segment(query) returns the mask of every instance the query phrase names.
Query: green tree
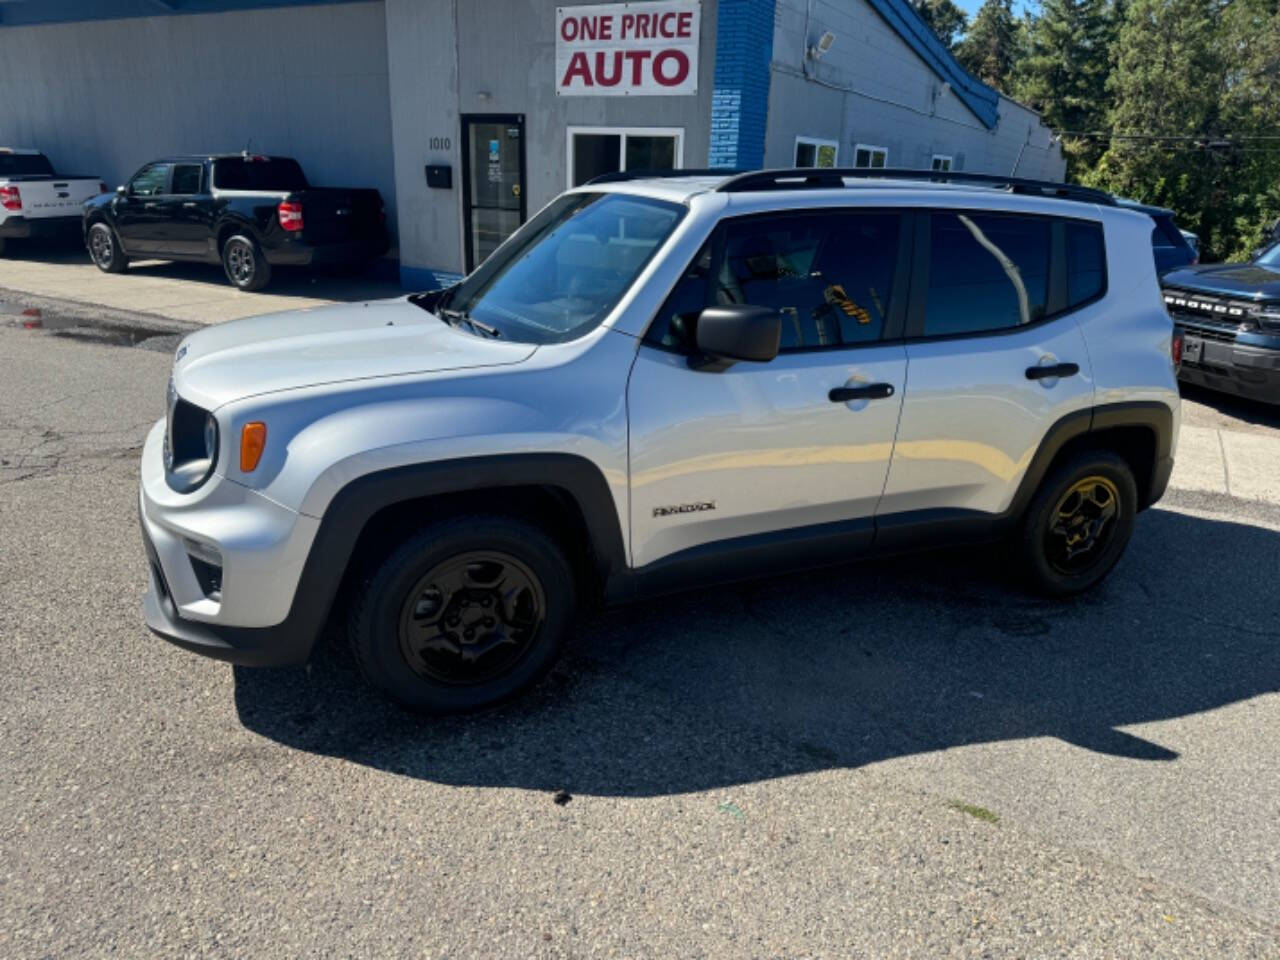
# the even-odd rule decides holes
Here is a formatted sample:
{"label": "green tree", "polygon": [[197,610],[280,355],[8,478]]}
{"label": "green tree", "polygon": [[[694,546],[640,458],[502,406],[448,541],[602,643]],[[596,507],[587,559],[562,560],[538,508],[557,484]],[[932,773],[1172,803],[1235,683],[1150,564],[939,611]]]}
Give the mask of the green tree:
{"label": "green tree", "polygon": [[1113,102],[1108,119],[1112,137],[1096,168],[1082,178],[1128,197],[1173,207],[1181,225],[1200,234],[1205,255],[1222,253],[1236,242],[1228,238],[1238,232],[1232,225],[1235,157],[1212,144],[1222,143],[1221,102],[1226,85],[1219,22],[1219,0],[1131,0],[1118,38],[1115,69],[1107,86]]}
{"label": "green tree", "polygon": [[954,49],[959,36],[964,33],[968,22],[966,14],[951,0],[914,0],[914,6],[918,14],[948,48]]}
{"label": "green tree", "polygon": [[956,47],[957,58],[966,69],[985,83],[1003,92],[1011,90],[1011,74],[1020,54],[1020,46],[1023,41],[1021,26],[1012,11],[1012,0],[986,0],[976,14],[964,37]]}
{"label": "green tree", "polygon": [[[1014,95],[1040,112],[1048,126],[1063,132],[1096,131],[1105,127],[1107,116],[1107,80],[1111,70],[1116,30],[1114,7],[1108,0],[1045,0],[1040,15],[1028,23],[1026,51],[1014,70]],[[1063,145],[1071,173],[1092,167],[1105,146],[1092,138],[1066,137]]]}

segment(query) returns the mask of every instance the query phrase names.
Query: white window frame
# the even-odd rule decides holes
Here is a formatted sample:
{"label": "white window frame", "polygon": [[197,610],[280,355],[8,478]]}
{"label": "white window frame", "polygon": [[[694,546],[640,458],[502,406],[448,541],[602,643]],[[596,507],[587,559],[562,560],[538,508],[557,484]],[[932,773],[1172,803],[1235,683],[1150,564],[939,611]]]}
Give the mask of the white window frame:
{"label": "white window frame", "polygon": [[[930,169],[933,171],[944,172],[950,172],[954,170],[954,159],[953,155],[939,154],[932,154]],[[938,161],[945,161],[946,165],[945,167],[938,166]]]}
{"label": "white window frame", "polygon": [[[880,168],[888,167],[888,148],[881,146],[864,143],[856,143],[854,146],[853,160],[855,168],[857,168],[857,155],[860,150],[867,150],[872,157],[876,152],[883,154],[883,162]],[[870,164],[864,169],[880,169]]]}
{"label": "white window frame", "polygon": [[675,138],[675,168],[683,167],[683,151],[685,127],[634,127],[612,126],[567,126],[566,131],[566,186],[571,189],[574,184],[574,160],[573,139],[576,134],[599,135],[620,135],[620,156],[621,170],[626,170],[626,139],[627,135],[644,136],[666,136]]}
{"label": "white window frame", "polygon": [[796,136],[793,148],[793,167],[797,167],[796,152],[801,144],[809,145],[815,148],[815,161],[818,149],[822,147],[833,147],[835,151],[834,167],[839,167],[839,141],[806,136]]}

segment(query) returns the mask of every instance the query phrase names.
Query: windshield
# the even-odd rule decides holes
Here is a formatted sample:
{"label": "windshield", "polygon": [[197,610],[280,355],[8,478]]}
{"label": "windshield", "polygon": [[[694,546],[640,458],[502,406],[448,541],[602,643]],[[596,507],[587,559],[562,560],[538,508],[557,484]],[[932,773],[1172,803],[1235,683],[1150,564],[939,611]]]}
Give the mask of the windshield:
{"label": "windshield", "polygon": [[492,330],[503,339],[542,344],[569,341],[596,327],[616,304],[681,219],[686,208],[673,203],[614,193],[576,193],[563,195],[549,205],[441,301],[442,315],[462,316]]}

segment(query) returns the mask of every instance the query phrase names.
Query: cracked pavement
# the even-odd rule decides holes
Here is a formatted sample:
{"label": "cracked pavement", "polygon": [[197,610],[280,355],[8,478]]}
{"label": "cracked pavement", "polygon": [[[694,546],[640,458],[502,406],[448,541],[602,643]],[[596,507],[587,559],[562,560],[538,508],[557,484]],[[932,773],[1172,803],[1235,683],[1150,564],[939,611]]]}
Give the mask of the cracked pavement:
{"label": "cracked pavement", "polygon": [[[1276,589],[1280,506],[1214,489],[1187,481],[1142,518],[1125,559],[1100,591],[1063,604],[1033,599],[1008,586],[997,555],[937,554],[760,581],[584,617],[569,659],[530,697],[486,715],[424,722],[368,695],[343,650],[329,638],[309,669],[246,671],[188,655],[150,636],[140,622],[146,570],[136,528],[136,459],[145,431],[162,410],[168,355],[0,325],[0,734],[0,957],[18,958],[125,956],[738,957],[1280,957],[1280,768],[1273,734],[1280,723],[1280,605]],[[1189,426],[1272,439],[1270,413],[1199,397],[1184,408]]]}

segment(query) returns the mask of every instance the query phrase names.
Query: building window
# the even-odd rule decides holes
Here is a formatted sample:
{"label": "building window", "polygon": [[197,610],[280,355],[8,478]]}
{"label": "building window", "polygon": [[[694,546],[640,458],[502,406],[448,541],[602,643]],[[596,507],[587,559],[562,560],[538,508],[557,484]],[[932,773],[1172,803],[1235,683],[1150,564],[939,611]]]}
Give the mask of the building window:
{"label": "building window", "polygon": [[666,170],[681,167],[683,160],[683,128],[639,128],[569,127],[567,149],[568,161],[568,186],[579,186],[600,175],[628,170]]}
{"label": "building window", "polygon": [[887,166],[887,148],[858,143],[855,147],[854,167],[859,168],[883,168]]}
{"label": "building window", "polygon": [[933,154],[931,164],[931,170],[936,171],[950,171],[952,168],[953,157],[949,155]]}
{"label": "building window", "polygon": [[838,166],[838,143],[834,141],[809,137],[798,136],[795,141],[794,166],[798,168],[832,168]]}

